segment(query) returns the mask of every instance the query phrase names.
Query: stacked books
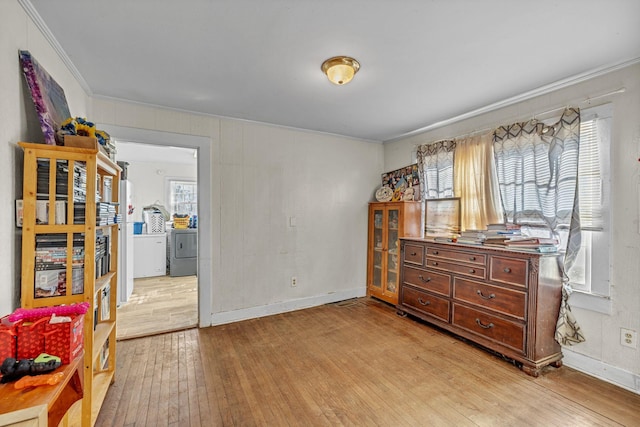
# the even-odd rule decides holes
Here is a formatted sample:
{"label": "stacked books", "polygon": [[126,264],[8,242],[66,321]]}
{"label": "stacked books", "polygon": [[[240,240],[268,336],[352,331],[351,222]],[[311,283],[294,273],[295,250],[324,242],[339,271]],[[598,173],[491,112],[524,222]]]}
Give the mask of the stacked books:
{"label": "stacked books", "polygon": [[96,250],[95,261],[96,265],[95,270],[95,277],[96,279],[108,273],[110,269],[110,265],[109,236],[104,234],[102,230],[97,230],[96,235],[96,245],[95,252]]}
{"label": "stacked books", "polygon": [[96,211],[97,215],[97,226],[111,225],[115,223],[116,213],[116,206],[110,203],[98,202]]}
{"label": "stacked books", "polygon": [[542,253],[552,253],[557,251],[558,240],[554,238],[531,237],[523,236],[509,239],[504,242],[505,246],[516,249],[534,249]]}
{"label": "stacked books", "polygon": [[[83,162],[74,162],[74,167],[72,172],[73,182],[73,186],[72,193],[73,201],[82,202],[86,200],[86,164]],[[48,199],[49,195],[49,182],[51,163],[48,159],[39,159],[37,163],[37,193],[38,199]],[[57,160],[55,167],[56,191],[56,199],[63,199],[67,198],[68,192],[68,185],[69,163],[65,160]]]}
{"label": "stacked books", "polygon": [[[35,273],[34,294],[36,298],[58,296],[66,296],[68,280],[66,276],[67,256],[67,243],[65,234],[41,234],[36,236],[35,253]],[[72,264],[72,294],[83,293],[84,241],[81,234],[74,234],[73,241]]]}
{"label": "stacked books", "polygon": [[456,240],[457,243],[475,245],[483,245],[485,238],[485,230],[466,230],[461,232],[459,236]]}
{"label": "stacked books", "polygon": [[468,230],[462,231],[459,235],[439,236],[434,237],[434,241],[449,242],[454,242],[469,245],[495,245],[510,248],[516,250],[534,250],[541,253],[557,253],[559,241],[555,238],[535,237],[529,236],[522,234],[520,225],[512,224],[489,224],[486,230]]}

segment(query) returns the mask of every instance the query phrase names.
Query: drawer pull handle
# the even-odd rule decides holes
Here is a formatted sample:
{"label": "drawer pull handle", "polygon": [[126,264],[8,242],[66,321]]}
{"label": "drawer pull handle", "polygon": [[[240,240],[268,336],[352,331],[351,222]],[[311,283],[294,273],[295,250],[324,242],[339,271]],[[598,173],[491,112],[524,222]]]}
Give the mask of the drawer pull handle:
{"label": "drawer pull handle", "polygon": [[432,253],[435,255],[437,255],[439,252],[436,250],[435,249]]}
{"label": "drawer pull handle", "polygon": [[432,262],[432,265],[437,266],[438,264],[438,262],[434,262],[436,261]]}
{"label": "drawer pull handle", "polygon": [[469,269],[469,273],[474,274],[472,273],[476,273],[476,270],[474,269]]}
{"label": "drawer pull handle", "polygon": [[426,279],[421,275],[419,275],[419,277],[422,281],[426,283],[431,281],[431,279],[432,278],[428,277]]}
{"label": "drawer pull handle", "polygon": [[419,296],[418,301],[419,303],[424,306],[428,306],[430,305],[430,301],[425,301],[420,297]]}
{"label": "drawer pull handle", "polygon": [[414,256],[418,255],[417,254],[416,252],[413,252],[409,255]]}
{"label": "drawer pull handle", "polygon": [[490,329],[494,327],[494,325],[493,323],[489,323],[488,325],[483,324],[480,320],[481,319],[476,318],[475,320],[477,325],[484,329]]}
{"label": "drawer pull handle", "polygon": [[474,256],[470,256],[469,259],[471,261],[475,261],[476,259],[476,257]]}
{"label": "drawer pull handle", "polygon": [[484,295],[481,290],[477,290],[477,292],[476,293],[482,298],[486,300],[487,300],[495,298],[495,294],[492,293],[487,296]]}
{"label": "drawer pull handle", "polygon": [[507,267],[508,268],[504,268],[503,271],[506,273],[510,273],[511,271],[511,269]]}

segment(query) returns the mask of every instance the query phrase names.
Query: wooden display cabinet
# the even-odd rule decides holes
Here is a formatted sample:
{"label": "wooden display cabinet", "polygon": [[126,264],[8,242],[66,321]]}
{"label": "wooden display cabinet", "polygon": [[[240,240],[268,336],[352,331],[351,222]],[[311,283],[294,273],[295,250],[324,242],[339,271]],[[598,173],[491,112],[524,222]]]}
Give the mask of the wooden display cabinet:
{"label": "wooden display cabinet", "polygon": [[368,255],[367,282],[367,294],[392,304],[397,304],[400,266],[399,237],[420,237],[422,232],[421,221],[421,202],[382,202],[370,203],[369,210]]}
{"label": "wooden display cabinet", "polygon": [[118,225],[115,221],[121,168],[96,148],[78,148],[19,142],[24,151],[24,176],[23,180],[21,300],[22,308],[32,308],[86,302],[90,307],[84,318],[84,358],[82,366],[84,396],[82,401],[81,426],[90,426],[94,424],[108,388],[114,381],[116,353],[116,324],[118,233]]}

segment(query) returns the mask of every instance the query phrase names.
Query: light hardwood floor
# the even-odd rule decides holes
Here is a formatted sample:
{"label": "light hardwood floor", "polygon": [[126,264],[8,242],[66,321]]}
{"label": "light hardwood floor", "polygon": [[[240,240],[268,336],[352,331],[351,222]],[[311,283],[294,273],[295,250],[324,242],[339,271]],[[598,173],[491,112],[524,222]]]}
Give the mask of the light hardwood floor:
{"label": "light hardwood floor", "polygon": [[101,426],[477,426],[640,426],[640,396],[565,367],[559,368],[546,367],[539,378],[530,377],[509,362],[441,331],[409,318],[399,318],[392,307],[372,299],[360,299],[204,329],[196,329],[119,342],[116,379],[108,393],[96,425]]}
{"label": "light hardwood floor", "polygon": [[117,311],[118,318],[116,335],[118,340],[127,339],[184,329],[194,327],[198,324],[197,276],[172,277],[168,276],[135,279],[133,292],[128,302],[120,306]]}

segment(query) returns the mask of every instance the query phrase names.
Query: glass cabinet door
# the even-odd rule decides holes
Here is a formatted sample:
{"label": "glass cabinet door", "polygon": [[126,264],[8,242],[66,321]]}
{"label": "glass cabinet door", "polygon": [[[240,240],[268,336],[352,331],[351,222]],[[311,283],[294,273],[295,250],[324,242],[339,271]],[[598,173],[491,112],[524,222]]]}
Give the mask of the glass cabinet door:
{"label": "glass cabinet door", "polygon": [[399,251],[398,244],[399,246],[399,234],[398,230],[399,220],[399,209],[389,209],[387,212],[387,247],[386,256],[387,274],[384,282],[385,286],[385,292],[393,294],[397,292],[399,266],[399,261],[398,257]]}
{"label": "glass cabinet door", "polygon": [[383,259],[383,253],[384,246],[383,237],[384,209],[374,210],[373,219],[374,224],[373,227],[373,259],[372,286],[378,289],[382,293],[383,281],[383,269],[382,265]]}

